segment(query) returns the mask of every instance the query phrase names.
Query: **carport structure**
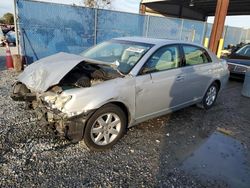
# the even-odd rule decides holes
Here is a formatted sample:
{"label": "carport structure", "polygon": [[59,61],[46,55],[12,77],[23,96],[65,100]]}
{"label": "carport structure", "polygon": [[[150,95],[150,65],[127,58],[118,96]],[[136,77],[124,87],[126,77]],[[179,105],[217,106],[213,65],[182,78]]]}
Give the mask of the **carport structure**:
{"label": "carport structure", "polygon": [[158,15],[175,17],[202,21],[206,21],[208,16],[215,16],[212,32],[210,37],[209,48],[214,52],[216,52],[218,48],[220,38],[222,37],[224,26],[226,16],[233,15],[250,15],[250,0],[142,0],[140,6],[140,14]]}

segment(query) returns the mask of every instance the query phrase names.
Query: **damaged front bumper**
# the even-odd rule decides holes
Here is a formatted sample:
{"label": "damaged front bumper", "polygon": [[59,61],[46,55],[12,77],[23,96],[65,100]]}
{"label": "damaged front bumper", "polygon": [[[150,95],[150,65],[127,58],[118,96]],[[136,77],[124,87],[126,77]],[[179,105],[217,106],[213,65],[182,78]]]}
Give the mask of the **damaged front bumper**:
{"label": "damaged front bumper", "polygon": [[[33,109],[36,113],[39,120],[45,124],[49,125],[54,131],[58,136],[63,137],[72,141],[75,142],[82,140],[84,132],[86,122],[91,115],[94,110],[69,117],[69,115],[55,108],[52,108],[51,104],[41,99],[43,98],[38,94],[34,93],[32,93],[26,86],[26,85],[20,82],[18,82],[13,85],[13,90],[11,94],[11,98],[16,101],[23,101],[27,102],[29,109]],[[51,95],[46,94],[45,96],[52,96],[53,92],[49,94]],[[54,93],[54,95],[58,95],[56,94]]]}
{"label": "damaged front bumper", "polygon": [[39,119],[44,121],[54,130],[56,135],[63,137],[71,141],[76,142],[82,140],[85,128],[86,123],[88,119],[92,114],[92,111],[87,113],[72,117],[66,117],[68,116],[64,113],[56,109],[52,109],[45,105],[43,105],[36,109],[36,113],[37,113]]}

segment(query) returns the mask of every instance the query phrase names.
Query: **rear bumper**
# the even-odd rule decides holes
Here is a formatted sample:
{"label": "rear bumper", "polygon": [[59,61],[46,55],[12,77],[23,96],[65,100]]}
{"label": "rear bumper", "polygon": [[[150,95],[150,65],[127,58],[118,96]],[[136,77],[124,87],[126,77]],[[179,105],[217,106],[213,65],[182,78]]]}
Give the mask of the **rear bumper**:
{"label": "rear bumper", "polygon": [[229,71],[226,71],[222,76],[221,74],[220,80],[219,78],[221,85],[220,86],[220,90],[223,90],[227,85],[229,78],[230,74]]}

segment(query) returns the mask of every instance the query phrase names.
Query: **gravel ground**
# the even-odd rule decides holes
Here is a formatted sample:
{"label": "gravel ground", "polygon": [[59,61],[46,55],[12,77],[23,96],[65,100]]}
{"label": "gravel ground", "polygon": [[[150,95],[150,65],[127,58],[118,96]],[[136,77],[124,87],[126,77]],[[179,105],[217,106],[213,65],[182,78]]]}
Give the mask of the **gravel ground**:
{"label": "gravel ground", "polygon": [[134,127],[130,129],[123,139],[110,150],[103,152],[91,152],[87,150],[83,143],[73,144],[65,140],[58,140],[45,126],[38,122],[34,113],[25,109],[24,103],[12,101],[9,96],[11,85],[16,78],[16,74],[10,71],[0,71],[0,187],[172,187],[230,187],[227,182],[216,179],[202,178],[198,175],[192,175],[180,168],[181,164],[198,148],[199,148],[216,129],[217,127],[224,128],[233,132],[233,137],[241,142],[246,146],[247,151],[249,151],[250,141],[250,131],[249,127],[250,121],[249,113],[250,103],[250,99],[241,97],[240,92],[243,83],[235,82],[230,82],[227,88],[223,91],[219,97],[216,106],[208,111],[203,110],[193,106],[174,113],[151,120]]}

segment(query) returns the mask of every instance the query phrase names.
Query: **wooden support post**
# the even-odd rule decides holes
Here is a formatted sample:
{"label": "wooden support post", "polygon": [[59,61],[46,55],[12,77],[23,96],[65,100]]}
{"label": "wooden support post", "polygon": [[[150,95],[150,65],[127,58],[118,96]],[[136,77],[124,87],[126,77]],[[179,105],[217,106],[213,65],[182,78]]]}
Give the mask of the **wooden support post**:
{"label": "wooden support post", "polygon": [[229,4],[229,0],[217,0],[217,4],[215,16],[214,22],[211,35],[209,44],[209,48],[212,52],[216,53],[218,48],[219,42],[222,37],[225,21]]}

